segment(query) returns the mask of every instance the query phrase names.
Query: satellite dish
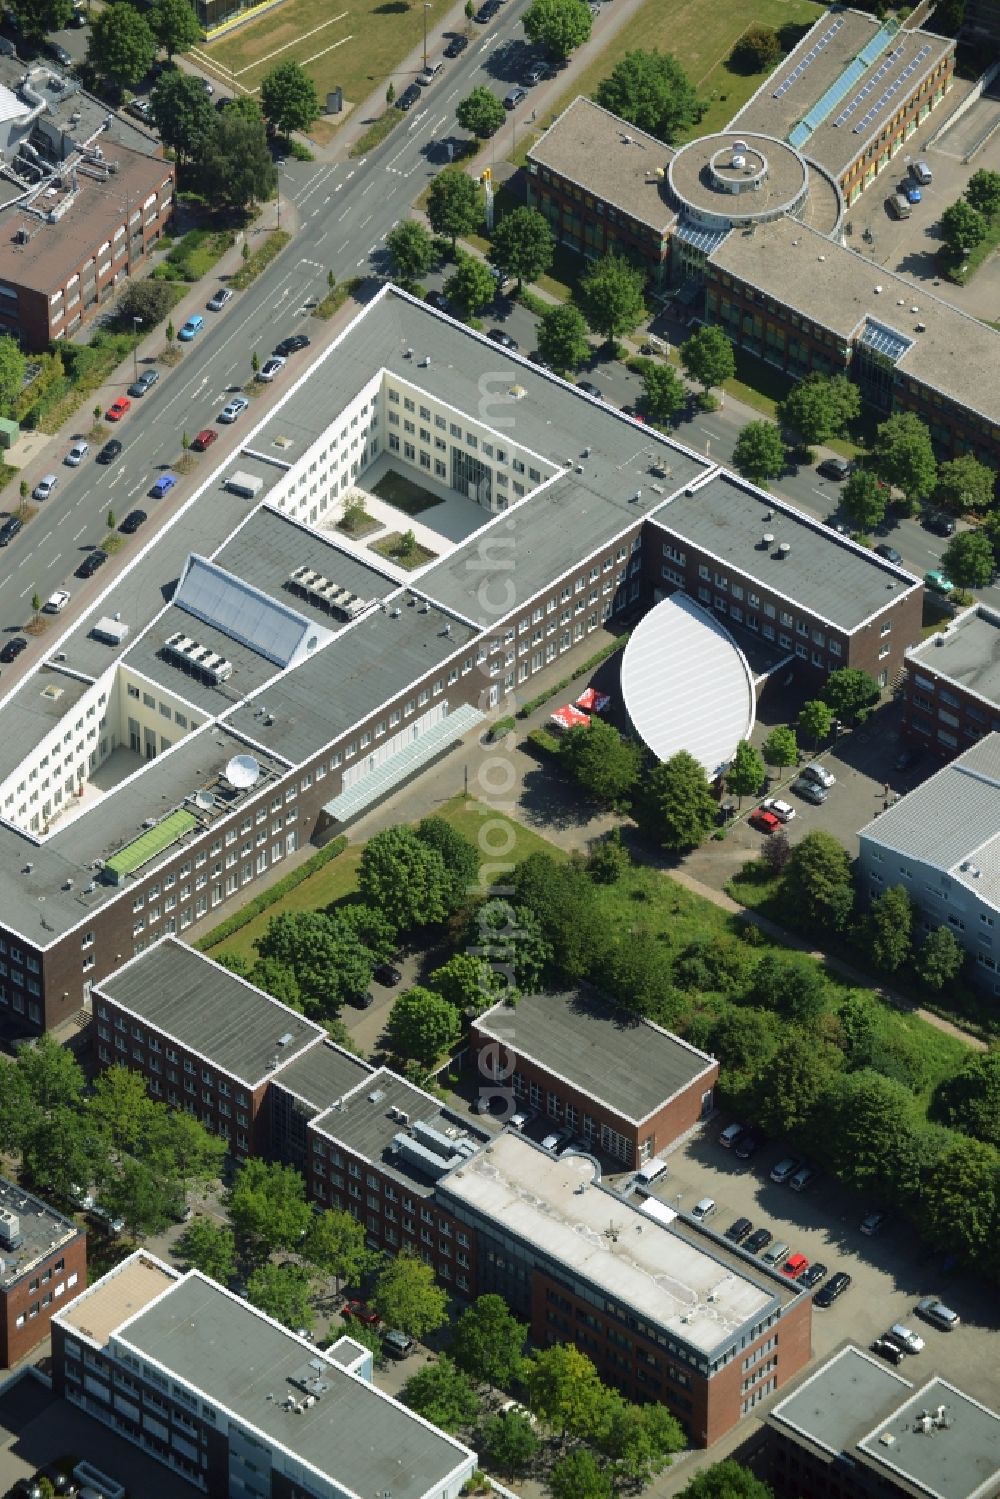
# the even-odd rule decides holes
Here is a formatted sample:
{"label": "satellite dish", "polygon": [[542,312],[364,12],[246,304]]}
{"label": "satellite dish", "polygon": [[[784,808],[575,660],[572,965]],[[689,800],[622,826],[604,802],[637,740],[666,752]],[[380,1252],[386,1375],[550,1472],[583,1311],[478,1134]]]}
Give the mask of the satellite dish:
{"label": "satellite dish", "polygon": [[215,799],[211,793],[205,790],[198,790],[195,794],[193,799],[196,806],[203,810],[210,810],[215,804]]}
{"label": "satellite dish", "polygon": [[231,786],[236,789],[247,789],[255,785],[260,775],[260,767],[258,762],[252,755],[237,755],[230,759],[226,766],[224,774]]}

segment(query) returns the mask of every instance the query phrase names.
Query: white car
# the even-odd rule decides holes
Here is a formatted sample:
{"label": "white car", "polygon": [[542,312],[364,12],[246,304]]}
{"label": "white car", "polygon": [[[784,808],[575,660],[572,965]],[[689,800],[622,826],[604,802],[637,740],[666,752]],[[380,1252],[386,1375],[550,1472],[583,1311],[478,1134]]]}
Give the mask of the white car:
{"label": "white car", "polygon": [[72,444],[64,462],[69,466],[78,466],[89,451],[89,444],[83,440],[77,440]]}
{"label": "white car", "polygon": [[894,1324],[884,1336],[910,1354],[919,1354],[925,1347],[925,1342],[920,1336],[902,1324]]}
{"label": "white car", "polygon": [[827,789],[833,786],[836,782],[836,776],[825,767],[815,762],[804,767],[801,772],[801,777],[811,780]]}
{"label": "white car", "polygon": [[264,364],[260,370],[258,378],[262,381],[269,382],[273,380],[285,366],[286,362],[285,358],[278,356],[271,356]]}
{"label": "white car", "polygon": [[43,612],[54,614],[61,613],[70,600],[71,596],[70,592],[63,589],[59,589],[54,592],[45,603]]}
{"label": "white car", "polygon": [[35,487],[33,493],[33,497],[39,500],[47,499],[59,482],[58,475],[54,474],[46,474]]}
{"label": "white car", "polygon": [[782,822],[787,823],[796,817],[796,811],[790,804],[778,798],[768,797],[762,803],[762,807],[771,812]]}
{"label": "white car", "polygon": [[716,1212],[716,1204],[713,1199],[706,1197],[695,1204],[691,1211],[691,1215],[694,1220],[700,1222],[704,1222]]}
{"label": "white car", "polygon": [[238,395],[233,397],[223,410],[219,414],[218,421],[228,424],[235,422],[240,415],[249,408],[249,402],[246,397]]}

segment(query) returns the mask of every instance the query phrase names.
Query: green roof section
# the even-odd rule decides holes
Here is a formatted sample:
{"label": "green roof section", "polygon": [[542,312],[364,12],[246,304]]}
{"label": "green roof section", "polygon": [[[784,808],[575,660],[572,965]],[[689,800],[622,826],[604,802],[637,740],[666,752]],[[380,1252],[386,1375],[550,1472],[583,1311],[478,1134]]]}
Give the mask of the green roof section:
{"label": "green roof section", "polygon": [[133,873],[197,826],[197,820],[191,812],[178,808],[105,861],[105,870],[114,876],[115,883],[121,884],[126,876]]}

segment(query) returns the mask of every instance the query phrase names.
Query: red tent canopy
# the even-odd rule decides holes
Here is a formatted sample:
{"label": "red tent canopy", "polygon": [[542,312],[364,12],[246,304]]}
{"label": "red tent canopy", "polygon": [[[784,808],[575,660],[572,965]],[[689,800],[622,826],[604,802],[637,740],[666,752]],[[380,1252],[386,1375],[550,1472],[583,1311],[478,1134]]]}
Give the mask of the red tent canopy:
{"label": "red tent canopy", "polygon": [[552,712],[549,721],[558,728],[568,730],[583,725],[589,725],[590,721],[589,715],[581,711],[577,707],[568,704]]}
{"label": "red tent canopy", "polygon": [[591,712],[601,712],[609,705],[610,701],[609,695],[602,693],[591,687],[587,687],[576,700],[576,706]]}

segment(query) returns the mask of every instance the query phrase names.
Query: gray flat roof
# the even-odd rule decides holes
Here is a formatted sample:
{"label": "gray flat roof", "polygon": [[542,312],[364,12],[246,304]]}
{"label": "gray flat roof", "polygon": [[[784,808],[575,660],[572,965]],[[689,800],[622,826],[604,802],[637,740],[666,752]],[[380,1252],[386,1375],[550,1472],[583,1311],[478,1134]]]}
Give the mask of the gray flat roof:
{"label": "gray flat roof", "polygon": [[753,236],[733,231],[709,258],[713,266],[780,300],[787,307],[848,342],[860,332],[867,317],[899,334],[909,345],[896,364],[901,376],[909,376],[1000,425],[1000,385],[994,375],[1000,361],[1000,333],[914,284],[795,220],[784,218],[758,227]]}
{"label": "gray flat roof", "polygon": [[0,737],[0,782],[13,772],[32,748],[66,715],[73,709],[92,684],[44,663],[37,671],[31,673],[3,703],[3,733]]}
{"label": "gray flat roof", "polygon": [[326,1036],[322,1028],[183,943],[170,936],[131,960],[95,987],[103,995],[252,1088],[275,1073],[274,1060],[284,1061],[318,1044]]}
{"label": "gray flat roof", "polygon": [[529,1059],[637,1124],[716,1064],[713,1059],[658,1026],[639,1018],[588,989],[557,993],[539,993],[522,996],[514,1009],[499,1003],[476,1020],[478,1030],[502,1039],[519,1056]]}
{"label": "gray flat roof", "polygon": [[[572,1269],[572,1274],[640,1317],[664,1328],[707,1360],[781,1304],[777,1289],[755,1282],[751,1265],[743,1269],[712,1254],[710,1240],[701,1248],[593,1181],[594,1163],[586,1156],[570,1153],[558,1157],[541,1150],[514,1131],[505,1131],[470,1161],[450,1172],[438,1189],[443,1202],[453,1199],[491,1220],[499,1230]],[[611,1221],[617,1230],[613,1242],[607,1234]]]}
{"label": "gray flat roof", "polygon": [[837,1455],[854,1447],[861,1436],[870,1431],[873,1423],[897,1407],[914,1387],[902,1376],[855,1347],[846,1346],[772,1408],[766,1419],[778,1429],[786,1428],[802,1436],[832,1455]]}
{"label": "gray flat roof", "polygon": [[[679,149],[670,167],[670,183],[679,197],[697,211],[733,219],[760,218],[794,206],[809,179],[808,167],[800,154],[785,142],[771,136],[727,131],[698,138]],[[733,186],[751,172],[756,176],[757,184],[753,191],[734,193]],[[745,167],[734,169],[731,164],[735,156],[742,157]]]}
{"label": "gray flat roof", "polygon": [[675,152],[668,145],[619,118],[584,96],[578,96],[527,152],[528,163],[535,163],[582,187],[664,236],[677,215],[665,195],[665,182],[655,174],[666,169]]}
{"label": "gray flat roof", "polygon": [[[194,1271],[116,1332],[113,1341],[161,1367],[276,1445],[353,1495],[392,1494],[392,1499],[420,1499],[429,1492],[440,1492],[449,1476],[468,1467],[470,1451],[304,1341]],[[297,1411],[284,1408],[287,1396],[303,1397],[304,1392],[294,1381],[317,1376],[326,1387],[313,1407]]]}
{"label": "gray flat roof", "polygon": [[[918,668],[925,667],[936,675],[947,679],[969,692],[977,695],[1000,710],[1000,613],[983,605],[976,605],[960,614],[937,633],[907,651],[907,660]],[[995,721],[993,727],[1000,728],[1000,721]]]}
{"label": "gray flat roof", "polygon": [[273,1078],[273,1086],[281,1087],[305,1101],[319,1113],[328,1110],[334,1102],[363,1082],[376,1070],[363,1060],[350,1054],[328,1039],[322,1045],[311,1047],[278,1069]]}
{"label": "gray flat roof", "polygon": [[[738,569],[770,590],[807,605],[811,611],[848,634],[911,590],[922,586],[917,578],[826,527],[822,523],[778,499],[720,470],[710,481],[698,487],[693,494],[678,493],[656,511],[653,519],[660,525],[719,559],[720,566]],[[791,550],[782,557],[777,548],[787,541]],[[761,546],[764,534],[773,535],[773,545]]]}
{"label": "gray flat roof", "polygon": [[17,1248],[0,1245],[1,1260],[0,1285],[6,1292],[36,1264],[53,1250],[72,1241],[82,1233],[78,1224],[53,1208],[41,1199],[4,1178],[0,1178],[0,1208],[17,1216],[21,1243]]}
{"label": "gray flat roof", "polygon": [[[151,625],[140,638],[127,647],[121,658],[122,664],[160,686],[168,693],[183,698],[204,716],[216,718],[227,712],[245,696],[258,690],[277,673],[278,667],[262,655],[213,626],[172,604]],[[164,650],[166,641],[177,632],[193,639],[201,646],[228,660],[234,668],[232,676],[225,682],[213,684],[194,671],[186,670]]]}

